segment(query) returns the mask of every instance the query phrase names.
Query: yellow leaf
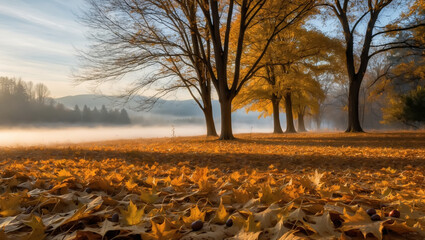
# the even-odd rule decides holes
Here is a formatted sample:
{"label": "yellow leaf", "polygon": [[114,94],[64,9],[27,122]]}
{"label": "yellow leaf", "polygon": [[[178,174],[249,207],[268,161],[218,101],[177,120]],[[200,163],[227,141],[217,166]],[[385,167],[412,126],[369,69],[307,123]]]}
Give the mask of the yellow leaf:
{"label": "yellow leaf", "polygon": [[156,179],[154,178],[150,175],[149,175],[146,180],[146,183],[152,186],[156,186],[157,184],[156,183]]}
{"label": "yellow leaf", "polygon": [[155,203],[158,199],[159,197],[155,190],[154,189],[151,191],[143,191],[140,196],[141,200],[145,203],[147,204],[151,204]]}
{"label": "yellow leaf", "polygon": [[251,199],[251,195],[244,189],[233,189],[234,200],[237,202],[241,203],[243,204],[247,202]]}
{"label": "yellow leaf", "polygon": [[249,232],[241,231],[231,239],[236,240],[257,240],[260,234],[261,234],[260,230],[259,232]]}
{"label": "yellow leaf", "polygon": [[183,179],[184,177],[183,173],[182,175],[178,176],[180,177],[175,178],[171,181],[171,185],[174,187],[179,187],[183,185],[184,183]]}
{"label": "yellow leaf", "polygon": [[319,174],[316,168],[314,175],[308,177],[314,187],[319,187],[319,189],[322,184],[321,181],[322,176],[323,178],[324,173]]}
{"label": "yellow leaf", "polygon": [[32,232],[24,239],[29,240],[41,240],[45,238],[46,236],[45,231],[45,227],[43,223],[41,218],[37,216],[33,215],[32,214],[31,220],[27,222],[24,222],[24,223],[32,228]]}
{"label": "yellow leaf", "polygon": [[135,184],[132,178],[126,182],[125,185],[129,191],[131,191],[137,187],[138,185],[136,182]]}
{"label": "yellow leaf", "polygon": [[196,206],[191,208],[190,211],[190,215],[187,217],[183,216],[183,221],[188,228],[190,226],[192,222],[199,220],[204,221],[205,219],[206,212],[199,209],[197,205]]}
{"label": "yellow leaf", "polygon": [[0,198],[0,216],[5,217],[14,216],[20,213],[20,205],[22,197],[22,196],[15,194],[8,194],[5,196]]}
{"label": "yellow leaf", "polygon": [[2,228],[0,228],[0,239],[5,240],[10,240],[10,238],[6,235],[4,227]]}
{"label": "yellow leaf", "polygon": [[261,230],[261,226],[260,222],[256,222],[254,219],[254,218],[253,214],[250,214],[244,224],[244,231],[247,232],[257,232]]}
{"label": "yellow leaf", "polygon": [[254,214],[255,220],[258,220],[261,224],[262,227],[266,228],[273,227],[273,223],[275,223],[279,220],[279,216],[280,218],[283,212],[284,214],[286,207],[285,209],[281,208],[280,208],[278,204],[275,203],[271,205],[268,208],[261,212],[257,213]]}
{"label": "yellow leaf", "polygon": [[344,221],[343,226],[342,224],[341,230],[345,231],[354,230],[360,230],[366,239],[366,235],[369,233],[373,234],[375,237],[381,240],[382,238],[382,230],[384,226],[383,225],[384,221],[372,221],[370,217],[366,212],[364,209],[360,208],[354,213],[356,214],[352,215],[348,214],[346,210],[344,208],[344,212],[343,216],[341,216]]}
{"label": "yellow leaf", "polygon": [[260,200],[261,202],[266,204],[270,204],[279,200],[280,196],[280,191],[277,190],[275,191],[271,188],[269,184],[264,184],[262,187],[260,192],[259,193]]}
{"label": "yellow leaf", "polygon": [[152,226],[152,232],[150,233],[142,233],[142,237],[143,239],[152,240],[165,240],[176,239],[180,238],[180,234],[177,231],[179,230],[175,229],[171,230],[170,228],[171,228],[167,219],[166,218],[162,224],[157,224],[156,222],[152,221],[151,220]]}
{"label": "yellow leaf", "polygon": [[229,216],[229,214],[226,210],[222,202],[222,200],[220,200],[220,204],[216,212],[216,214],[214,218],[213,217],[213,222],[220,223],[220,224],[224,224],[227,220]]}
{"label": "yellow leaf", "polygon": [[64,169],[63,169],[59,171],[58,174],[58,180],[61,181],[67,178],[69,178],[73,176],[70,172]]}
{"label": "yellow leaf", "polygon": [[138,210],[136,205],[130,200],[130,203],[127,211],[121,209],[121,213],[124,217],[124,220],[126,224],[131,225],[136,225],[140,223],[144,214],[144,208]]}

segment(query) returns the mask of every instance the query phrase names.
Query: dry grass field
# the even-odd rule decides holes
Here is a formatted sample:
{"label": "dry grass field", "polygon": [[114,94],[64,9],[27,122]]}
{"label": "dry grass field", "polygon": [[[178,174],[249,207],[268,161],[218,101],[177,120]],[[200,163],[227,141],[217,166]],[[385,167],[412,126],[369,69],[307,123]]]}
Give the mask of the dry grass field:
{"label": "dry grass field", "polygon": [[425,239],[425,132],[377,132],[360,134],[326,133],[286,134],[281,135],[263,134],[247,134],[237,135],[238,141],[219,141],[212,138],[196,137],[126,140],[67,145],[27,147],[0,148],[0,239],[362,239]]}

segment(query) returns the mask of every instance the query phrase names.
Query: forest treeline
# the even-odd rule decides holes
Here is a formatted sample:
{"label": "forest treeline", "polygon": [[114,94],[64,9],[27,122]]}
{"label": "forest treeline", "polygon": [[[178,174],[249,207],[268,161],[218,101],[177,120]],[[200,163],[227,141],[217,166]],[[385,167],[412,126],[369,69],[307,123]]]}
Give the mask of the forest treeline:
{"label": "forest treeline", "polygon": [[41,83],[35,84],[17,79],[4,77],[0,77],[0,125],[7,125],[45,123],[71,123],[94,124],[129,124],[130,120],[126,110],[124,109],[119,110],[115,109],[109,110],[103,105],[101,109],[96,108],[91,109],[85,106],[81,110],[77,105],[72,109],[66,108],[63,104],[55,102],[52,98],[49,97],[50,91],[45,85]]}

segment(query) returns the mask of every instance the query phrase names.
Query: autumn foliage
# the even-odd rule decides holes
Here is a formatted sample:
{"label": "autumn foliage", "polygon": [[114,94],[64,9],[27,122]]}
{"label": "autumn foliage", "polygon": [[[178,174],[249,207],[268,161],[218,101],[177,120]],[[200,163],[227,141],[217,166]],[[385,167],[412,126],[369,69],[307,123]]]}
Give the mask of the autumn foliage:
{"label": "autumn foliage", "polygon": [[[425,235],[424,173],[425,147],[425,132],[410,133],[344,134],[310,134],[288,135],[247,134],[238,136],[239,140],[224,142],[202,137],[118,141],[68,146],[4,148],[0,150],[2,157],[0,175],[0,239],[306,239],[423,239]],[[377,216],[370,217],[366,209],[375,209]],[[400,216],[389,213],[393,210],[400,211]]]}

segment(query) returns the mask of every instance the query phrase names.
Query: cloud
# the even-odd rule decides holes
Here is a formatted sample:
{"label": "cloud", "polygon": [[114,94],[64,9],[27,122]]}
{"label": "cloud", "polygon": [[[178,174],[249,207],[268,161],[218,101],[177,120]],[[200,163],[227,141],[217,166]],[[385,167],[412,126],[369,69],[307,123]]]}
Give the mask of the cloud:
{"label": "cloud", "polygon": [[19,19],[25,20],[33,24],[37,24],[42,26],[45,27],[52,28],[58,30],[64,30],[66,29],[63,25],[50,21],[46,19],[40,18],[36,16],[32,15],[30,15],[24,12],[18,11],[15,9],[8,7],[4,6],[0,6],[0,14]]}
{"label": "cloud", "polygon": [[0,46],[0,76],[19,77],[26,81],[41,82],[46,83],[54,96],[62,96],[70,94],[86,93],[88,91],[81,87],[74,88],[72,85],[71,70],[77,63],[75,48],[85,45],[84,28],[77,23],[76,16],[73,11],[77,9],[79,0],[64,4],[59,1],[32,0],[30,1],[14,0],[12,1],[4,1],[0,6]]}

